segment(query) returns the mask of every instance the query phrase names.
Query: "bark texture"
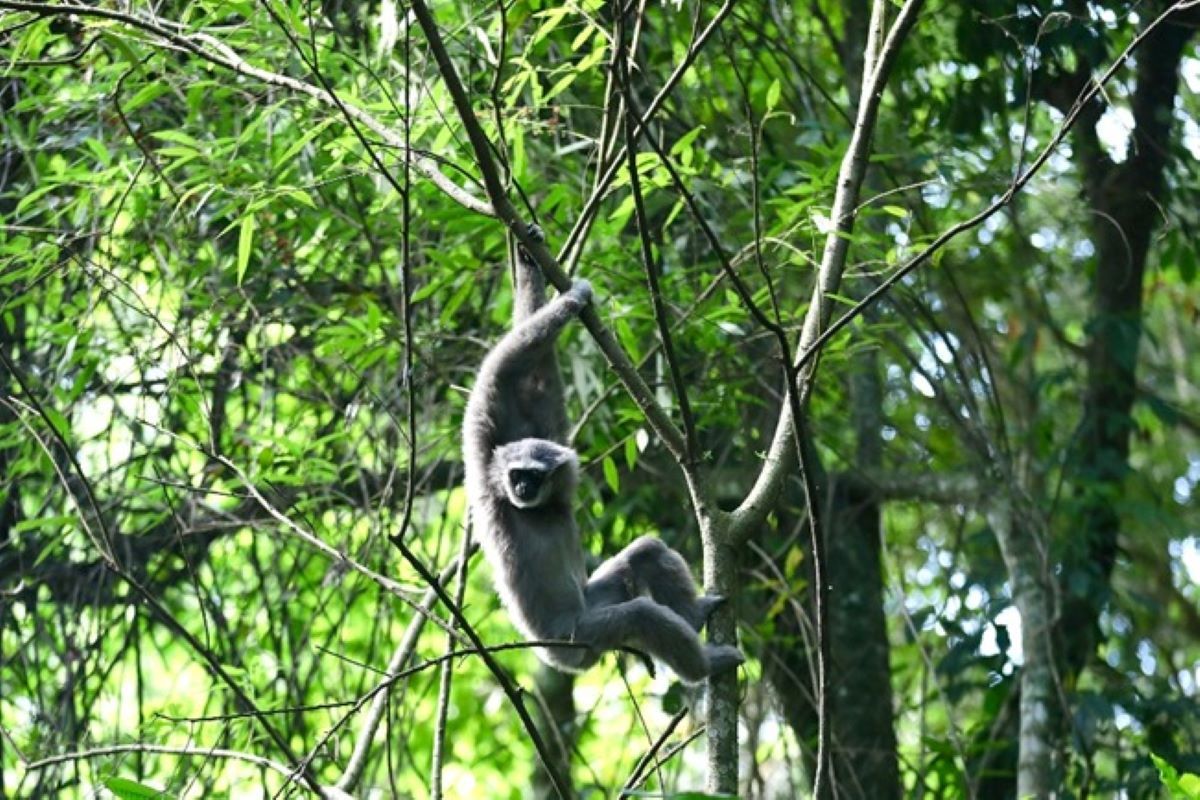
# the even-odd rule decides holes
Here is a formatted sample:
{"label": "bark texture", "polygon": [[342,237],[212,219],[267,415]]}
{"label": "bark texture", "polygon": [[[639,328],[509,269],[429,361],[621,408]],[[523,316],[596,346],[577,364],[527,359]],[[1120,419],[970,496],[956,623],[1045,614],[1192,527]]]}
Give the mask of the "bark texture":
{"label": "bark texture", "polygon": [[828,572],[830,585],[830,687],[832,694],[832,736],[833,778],[830,797],[886,800],[901,797],[894,728],[889,644],[883,610],[883,578],[880,559],[880,506],[874,494],[849,479],[839,479],[832,484],[827,529]]}

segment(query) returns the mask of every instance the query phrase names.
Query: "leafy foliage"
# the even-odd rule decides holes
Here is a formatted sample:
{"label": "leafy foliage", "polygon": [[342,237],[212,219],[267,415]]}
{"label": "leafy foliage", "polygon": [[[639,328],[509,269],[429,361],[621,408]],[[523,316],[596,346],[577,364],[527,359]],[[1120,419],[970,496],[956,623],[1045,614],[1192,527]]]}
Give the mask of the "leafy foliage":
{"label": "leafy foliage", "polygon": [[[506,231],[438,186],[439,175],[482,204],[481,176],[432,54],[402,4],[171,2],[156,5],[99,3],[86,12],[0,10],[0,528],[0,795],[152,797],[279,793],[301,762],[324,787],[342,779],[386,665],[420,615],[423,583],[388,540],[400,535],[435,569],[453,564],[465,525],[456,436],[474,367],[511,315]],[[843,719],[890,696],[899,786],[909,796],[1013,795],[1019,683],[1025,656],[1011,577],[986,508],[995,497],[1013,497],[1021,524],[1037,534],[1056,602],[1081,597],[1101,609],[1085,669],[1063,669],[1060,782],[1069,796],[1197,796],[1198,571],[1196,361],[1197,53],[1182,55],[1185,87],[1163,113],[1176,118],[1150,225],[1129,442],[1116,481],[1089,478],[1076,467],[1090,392],[1101,229],[1090,197],[1088,139],[1075,136],[1004,211],[957,238],[824,348],[808,420],[824,492],[847,480],[864,483],[884,534],[864,548],[883,567],[873,608],[855,585],[834,585],[835,601],[881,620],[886,673],[875,694],[838,699]],[[644,111],[684,61],[695,57],[654,116],[635,162],[650,222],[647,233],[703,463],[722,507],[740,503],[760,469],[785,398],[777,344],[738,296],[696,216],[712,229],[755,304],[796,337],[808,309],[840,163],[850,138],[867,12],[864,4],[738,4],[702,47],[695,37],[720,12],[706,4],[646,4],[637,37],[631,94]],[[998,198],[1063,122],[1052,90],[1109,65],[1151,15],[1142,6],[981,3],[932,5],[906,42],[886,95],[835,318],[937,236]],[[563,4],[436,3],[433,10],[514,198],[560,247],[577,225],[581,238],[562,260],[599,287],[599,314],[676,422],[684,419],[647,286],[612,74],[614,8],[597,0]],[[816,732],[812,703],[811,561],[801,487],[795,478],[742,557],[741,637],[753,657],[743,699],[746,796],[798,796],[807,782]],[[427,623],[406,663],[416,671],[393,684],[359,790],[427,796],[438,725],[445,723],[444,782],[448,796],[524,797],[537,757],[493,676],[470,654],[455,656],[443,719],[437,659],[447,655],[447,631]],[[561,349],[584,468],[579,520],[595,556],[652,530],[701,563],[691,487],[583,330],[571,330]],[[574,748],[572,778],[583,797],[615,793],[677,712],[697,698],[616,656],[575,683],[576,712],[560,730]],[[515,639],[480,561],[471,561],[461,607],[487,644]],[[1121,129],[1137,92],[1137,68],[1122,70],[1107,90],[1099,152],[1117,165],[1132,155]],[[642,792],[699,798],[704,758],[694,743],[646,773]],[[1111,508],[1119,529],[1112,572],[1066,569],[1086,547],[1097,497]],[[537,660],[520,647],[496,656],[530,690]],[[192,752],[86,754],[91,747],[147,742]],[[862,650],[835,652],[834,677],[852,674]],[[285,767],[204,754],[214,748],[254,755]]]}

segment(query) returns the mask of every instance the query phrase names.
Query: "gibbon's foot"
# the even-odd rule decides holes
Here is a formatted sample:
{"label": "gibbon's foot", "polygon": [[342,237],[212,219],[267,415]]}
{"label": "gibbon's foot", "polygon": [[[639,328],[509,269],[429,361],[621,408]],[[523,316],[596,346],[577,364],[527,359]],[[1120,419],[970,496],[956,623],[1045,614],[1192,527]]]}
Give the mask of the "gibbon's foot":
{"label": "gibbon's foot", "polygon": [[715,645],[709,644],[704,647],[705,656],[708,663],[709,675],[716,675],[735,668],[746,661],[737,647],[728,645]]}
{"label": "gibbon's foot", "polygon": [[593,297],[593,290],[589,281],[582,279],[576,279],[573,283],[571,289],[567,291],[567,296],[573,299],[578,306],[582,308],[592,301]]}
{"label": "gibbon's foot", "polygon": [[694,623],[697,631],[702,630],[714,612],[726,603],[727,599],[721,595],[712,594],[699,597],[696,602],[697,612],[697,618]]}
{"label": "gibbon's foot", "polygon": [[526,225],[526,233],[528,237],[536,242],[545,242],[545,236],[544,231],[537,223],[531,222]]}
{"label": "gibbon's foot", "polygon": [[644,651],[631,647],[622,647],[619,652],[629,655],[641,664],[651,678],[657,677],[657,667],[652,657]]}

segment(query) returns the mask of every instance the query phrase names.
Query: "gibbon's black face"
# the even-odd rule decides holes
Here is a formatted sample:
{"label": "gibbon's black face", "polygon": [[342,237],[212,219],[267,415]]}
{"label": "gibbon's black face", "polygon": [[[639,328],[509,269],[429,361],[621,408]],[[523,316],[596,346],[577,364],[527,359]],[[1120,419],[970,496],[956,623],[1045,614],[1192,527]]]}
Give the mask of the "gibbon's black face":
{"label": "gibbon's black face", "polygon": [[493,461],[493,482],[512,505],[522,509],[536,508],[545,505],[553,499],[568,499],[576,484],[577,456],[573,450],[544,439],[523,439],[496,448]]}
{"label": "gibbon's black face", "polygon": [[541,469],[529,468],[515,468],[509,470],[508,479],[512,494],[520,501],[526,503],[534,503],[538,498],[543,484],[548,476],[547,472]]}

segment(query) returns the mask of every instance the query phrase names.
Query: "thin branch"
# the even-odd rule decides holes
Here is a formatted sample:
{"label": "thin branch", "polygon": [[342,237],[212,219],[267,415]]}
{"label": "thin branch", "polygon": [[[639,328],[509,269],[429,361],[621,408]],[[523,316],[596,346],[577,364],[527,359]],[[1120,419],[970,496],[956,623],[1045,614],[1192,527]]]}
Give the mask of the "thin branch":
{"label": "thin branch", "polygon": [[[567,265],[570,272],[581,254],[582,245],[612,182],[616,177],[624,160],[624,153],[617,153],[608,163],[602,174],[597,178],[591,194],[584,205],[557,258]],[[696,35],[680,62],[648,105],[645,113],[638,116],[634,132],[640,134],[660,109],[734,6],[734,0],[725,0],[706,27]],[[606,106],[605,113],[606,121],[610,113]],[[617,133],[614,129],[613,136],[615,142]]]}
{"label": "thin branch", "polygon": [[[719,238],[708,223],[696,197],[688,188],[670,156],[653,137],[645,137],[667,171],[677,192],[683,197],[691,215],[706,238],[722,269],[742,302],[757,322],[774,336],[780,349],[780,363],[784,373],[787,403],[792,419],[802,421],[791,427],[791,440],[802,475],[807,505],[810,510],[808,517],[816,583],[819,588],[816,600],[818,648],[818,727],[819,731],[818,766],[814,786],[820,787],[827,773],[828,752],[828,718],[830,702],[827,689],[826,666],[829,662],[825,620],[825,604],[820,589],[826,586],[824,567],[824,541],[820,531],[819,501],[811,462],[806,452],[798,369],[793,366],[788,335],[774,303],[774,292],[772,286],[772,302],[776,315],[773,320],[755,302],[749,288],[734,268]],[[710,718],[709,758],[710,762],[709,786],[714,789],[732,789],[720,784],[729,777],[736,781],[736,774],[716,767],[725,757],[716,742],[733,740],[735,733],[724,729],[722,722]],[[705,571],[714,573],[725,568],[726,561],[716,551],[729,543],[727,532],[721,541],[704,540]],[[722,703],[736,709],[736,683],[713,686],[712,704]],[[702,511],[704,503],[696,501],[697,511],[717,518],[726,516],[712,510]],[[633,97],[626,93],[631,115],[636,113]],[[736,715],[729,713],[723,719],[736,726]]]}
{"label": "thin branch", "polygon": [[[622,788],[619,796],[619,800],[629,797],[636,787],[643,779],[648,767],[652,765],[656,770],[660,768],[662,763],[654,761],[658,753],[675,730],[689,712],[690,708],[684,707],[677,712],[657,739],[652,743],[650,747],[639,759]],[[665,786],[660,786],[660,790],[666,791]]]}
{"label": "thin branch", "polygon": [[[660,768],[698,738],[706,733],[706,726],[701,725],[680,741],[670,747],[656,763],[656,768]],[[647,774],[644,770],[635,780],[631,780],[622,791],[631,794],[636,792],[638,788],[647,778]]]}
{"label": "thin branch", "polygon": [[1049,159],[1095,98],[1147,37],[1173,13],[1197,6],[1200,0],[1186,0],[1175,4],[1162,13],[1135,38],[1099,79],[1095,80],[1087,91],[1077,100],[1056,134],[1022,175],[1014,179],[1002,196],[976,215],[951,227],[931,242],[926,248],[903,265],[829,327],[800,354],[800,362],[802,366],[810,362],[830,339],[877,301],[894,285],[927,261],[950,241],[962,233],[975,228],[1010,203],[1017,193],[1023,189]]}
{"label": "thin branch", "polygon": [[[446,731],[453,669],[452,658],[456,653],[456,638],[448,635],[446,645],[446,660],[440,668],[437,708],[432,759],[431,796],[434,800],[441,800]],[[456,605],[461,608],[464,602],[467,579],[467,570],[471,545],[471,528],[469,523],[464,528],[457,572],[457,583],[455,601]]]}
{"label": "thin branch", "polygon": [[[409,596],[415,592],[411,589],[407,589],[397,581],[375,571],[306,530],[274,506],[260,491],[243,469],[231,460],[221,455],[213,453],[209,456],[224,465],[235,473],[249,494],[269,516],[284,526],[291,534],[328,557],[340,566],[364,576],[384,589],[410,607],[420,612],[420,606]],[[451,634],[454,629],[433,616],[434,622]]]}
{"label": "thin branch", "polygon": [[[20,407],[32,410],[50,431],[54,442],[66,455],[73,471],[70,475],[61,469],[51,447],[22,415],[16,415],[49,459],[63,486],[79,513],[81,524],[88,530],[90,520],[95,522],[97,530],[91,534],[100,551],[103,563],[114,574],[130,586],[143,600],[155,616],[170,630],[184,640],[190,649],[203,659],[211,673],[228,688],[239,703],[254,714],[255,720],[289,761],[297,761],[287,740],[258,709],[255,703],[238,682],[233,679],[219,658],[163,606],[159,599],[117,561],[106,544],[112,539],[92,486],[63,433],[54,425],[45,408],[31,391],[22,374],[0,348],[0,362],[13,377],[27,399]],[[306,783],[320,795],[321,790],[314,773],[305,765],[300,773]]]}
{"label": "thin branch", "polygon": [[[388,690],[396,681],[403,666],[412,657],[428,616],[437,600],[437,593],[429,587],[420,601],[420,608],[425,612],[416,614],[405,630],[403,637],[388,662],[385,680],[380,683],[373,694],[371,706],[362,724],[350,758],[336,787],[349,793],[354,790],[365,769],[374,737],[386,709]],[[456,562],[444,569],[438,580],[444,584],[459,569]],[[466,551],[465,557],[470,558],[476,548]]]}
{"label": "thin branch", "polygon": [[242,761],[276,772],[286,777],[291,777],[291,771],[287,766],[266,758],[248,753],[220,748],[170,746],[138,743],[103,746],[87,750],[59,754],[34,761],[25,766],[31,772],[70,762],[103,758],[108,756],[132,753],[160,754],[202,758],[218,758]]}

